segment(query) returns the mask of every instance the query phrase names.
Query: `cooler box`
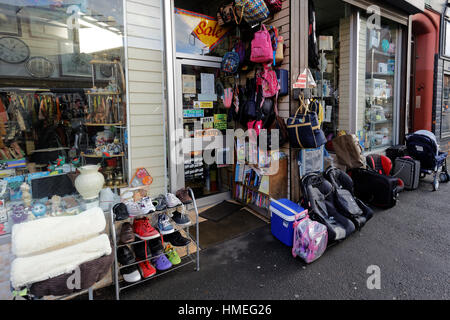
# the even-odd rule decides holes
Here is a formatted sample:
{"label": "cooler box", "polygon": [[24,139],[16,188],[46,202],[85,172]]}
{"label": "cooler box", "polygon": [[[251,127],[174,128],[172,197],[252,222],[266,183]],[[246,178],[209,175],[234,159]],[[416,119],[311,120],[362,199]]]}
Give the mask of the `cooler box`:
{"label": "cooler box", "polygon": [[297,204],[287,199],[274,200],[272,199],[270,204],[271,220],[271,230],[273,235],[287,246],[292,247],[293,245],[293,237],[294,233],[293,226],[294,222],[303,218],[307,216],[307,210],[306,210]]}

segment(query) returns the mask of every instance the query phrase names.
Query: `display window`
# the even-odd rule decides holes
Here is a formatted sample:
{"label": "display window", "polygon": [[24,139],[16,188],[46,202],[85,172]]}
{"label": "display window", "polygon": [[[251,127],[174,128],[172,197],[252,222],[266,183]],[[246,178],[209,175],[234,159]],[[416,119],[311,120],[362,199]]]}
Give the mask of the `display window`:
{"label": "display window", "polygon": [[127,124],[123,37],[123,0],[20,1],[0,0],[0,174],[2,215],[1,222],[4,230],[9,231],[12,223],[49,215],[75,214],[81,210],[84,199],[78,195],[74,181],[80,172],[77,168],[91,164],[104,176],[104,183],[100,187],[119,187],[127,185]]}

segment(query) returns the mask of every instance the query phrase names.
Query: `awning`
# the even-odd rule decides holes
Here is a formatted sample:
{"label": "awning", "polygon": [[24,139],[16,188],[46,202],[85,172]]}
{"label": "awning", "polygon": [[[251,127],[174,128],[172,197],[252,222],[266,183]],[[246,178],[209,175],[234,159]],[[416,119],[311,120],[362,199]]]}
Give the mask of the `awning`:
{"label": "awning", "polygon": [[425,8],[425,1],[423,0],[386,0],[386,2],[410,14],[414,14],[423,12]]}

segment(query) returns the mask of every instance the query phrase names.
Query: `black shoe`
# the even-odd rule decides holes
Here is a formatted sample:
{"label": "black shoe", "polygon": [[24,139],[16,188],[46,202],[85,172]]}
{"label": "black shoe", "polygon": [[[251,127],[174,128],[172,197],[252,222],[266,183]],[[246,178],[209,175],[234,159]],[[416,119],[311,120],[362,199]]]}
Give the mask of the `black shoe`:
{"label": "black shoe", "polygon": [[155,257],[160,255],[163,254],[164,250],[164,248],[163,246],[160,238],[156,238],[158,239],[154,239],[147,241],[149,242],[148,247],[149,245],[152,256],[156,256]]}
{"label": "black shoe", "polygon": [[125,204],[121,203],[118,203],[114,205],[112,209],[116,221],[120,221],[129,218],[129,214]]}
{"label": "black shoe", "polygon": [[[133,249],[137,259],[137,261],[142,261],[147,259],[151,257],[152,255],[150,248],[149,241],[143,241],[145,242],[140,242],[133,245]],[[146,249],[146,253],[145,251]]]}
{"label": "black shoe", "polygon": [[117,258],[120,264],[124,266],[127,265],[131,264],[136,262],[135,256],[131,250],[128,246],[122,246],[124,247],[119,247],[117,251]]}
{"label": "black shoe", "polygon": [[170,242],[173,246],[177,246],[180,247],[188,245],[191,241],[191,240],[182,236],[179,231],[174,231],[176,232],[167,235],[163,235],[163,238],[165,242]]}

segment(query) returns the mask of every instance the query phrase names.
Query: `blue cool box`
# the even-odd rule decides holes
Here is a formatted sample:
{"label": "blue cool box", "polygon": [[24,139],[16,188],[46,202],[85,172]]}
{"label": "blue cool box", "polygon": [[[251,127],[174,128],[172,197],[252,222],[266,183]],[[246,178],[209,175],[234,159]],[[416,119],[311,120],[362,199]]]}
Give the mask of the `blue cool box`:
{"label": "blue cool box", "polygon": [[306,216],[308,210],[306,210],[297,204],[287,199],[281,199],[277,200],[272,200],[270,205],[271,217],[271,230],[273,235],[282,242],[288,246],[293,247],[293,238],[294,232],[293,225],[295,221],[300,219]]}

